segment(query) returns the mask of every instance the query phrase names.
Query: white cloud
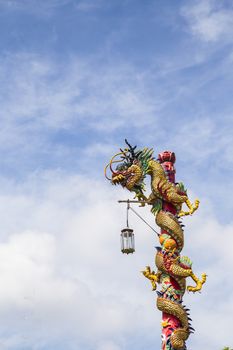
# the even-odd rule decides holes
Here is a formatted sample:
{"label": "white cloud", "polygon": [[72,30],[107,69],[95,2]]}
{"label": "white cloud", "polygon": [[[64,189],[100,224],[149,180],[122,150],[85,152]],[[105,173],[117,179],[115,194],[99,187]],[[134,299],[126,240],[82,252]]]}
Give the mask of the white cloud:
{"label": "white cloud", "polygon": [[[153,146],[156,138],[156,143],[161,144],[166,140],[166,148],[171,146],[179,151],[181,145],[187,155],[200,162],[204,162],[210,154],[220,154],[226,162],[231,163],[232,159],[232,139],[230,134],[231,118],[230,111],[224,123],[220,125],[216,115],[211,119],[208,115],[208,110],[204,101],[197,116],[191,120],[192,113],[181,122],[176,114],[170,120],[166,119],[164,109],[169,108],[183,102],[184,97],[194,95],[213,81],[227,75],[227,71],[221,69],[209,72],[194,79],[190,83],[177,87],[177,83],[173,81],[166,92],[158,85],[153,92],[149,87],[152,71],[148,70],[145,74],[139,74],[139,70],[129,65],[123,65],[105,67],[101,65],[96,69],[96,62],[92,61],[82,62],[77,59],[73,58],[68,65],[60,66],[51,60],[28,54],[20,54],[1,58],[0,74],[4,88],[1,95],[0,128],[0,151],[4,153],[3,162],[8,166],[14,166],[20,162],[19,170],[31,162],[34,167],[41,166],[41,162],[37,165],[37,158],[58,160],[59,165],[66,161],[71,164],[76,160],[81,168],[85,160],[105,155],[110,152],[116,142],[114,132],[123,132],[143,144],[147,134],[147,142]],[[89,144],[85,150],[81,143],[87,141],[86,130],[91,132],[95,131],[103,136],[101,141],[93,138],[89,138]],[[75,140],[72,146],[67,139],[71,135]],[[158,77],[154,77],[152,82],[156,83]],[[67,133],[63,141],[62,133]],[[74,137],[77,130],[78,136]],[[10,156],[6,157],[8,151]]]}
{"label": "white cloud", "polygon": [[[157,138],[159,134],[160,149],[155,150],[155,157],[157,153],[163,149],[168,149],[172,150],[176,153],[178,166],[182,165],[183,169],[177,169],[179,178],[182,176],[191,181],[195,181],[195,176],[189,172],[192,167],[194,172],[205,173],[205,177],[210,177],[207,184],[205,181],[205,186],[206,196],[208,192],[213,190],[210,186],[220,174],[221,172],[221,178],[224,178],[224,174],[222,173],[222,169],[231,168],[233,159],[231,150],[233,146],[232,131],[233,124],[232,119],[229,115],[219,116],[216,119],[208,115],[200,111],[198,115],[189,120],[185,120],[177,125],[172,126],[169,130],[165,128],[160,130],[156,136]],[[154,148],[154,134],[152,133],[147,136],[147,146],[150,145]],[[215,189],[215,190],[226,194],[225,188],[221,185]],[[231,178],[225,178],[226,183],[231,186]],[[142,135],[141,143],[145,142]],[[184,174],[179,173],[185,168]],[[203,184],[199,182],[198,185],[200,186]]]}
{"label": "white cloud", "polygon": [[[100,163],[98,157],[114,154],[116,137],[112,137],[114,131],[129,129],[133,138],[140,139],[143,146],[147,141],[153,146],[166,143],[166,147],[174,147],[183,158],[192,161],[192,167],[204,164],[207,159],[221,155],[221,161],[209,165],[220,169],[223,161],[232,163],[231,114],[226,125],[203,114],[192,120],[192,115],[175,127],[179,112],[172,112],[173,119],[166,119],[162,108],[176,105],[175,100],[182,102],[187,93],[195,98],[197,90],[219,76],[219,68],[192,79],[176,79],[185,77],[181,71],[204,62],[206,56],[199,51],[190,59],[190,51],[180,59],[179,53],[172,61],[159,58],[158,71],[151,66],[146,71],[121,63],[104,66],[100,56],[84,62],[74,57],[64,65],[55,62],[51,59],[27,53],[2,56],[0,60],[1,94],[0,129],[2,163],[20,164],[19,171],[24,165],[21,154],[26,162],[39,161],[34,155],[36,151],[49,154],[53,135],[58,131],[67,131],[71,133],[82,128],[99,132],[104,135],[103,140],[89,139],[90,145],[84,149],[80,138],[78,146],[86,158],[85,171],[90,171],[92,178],[81,176],[70,176],[60,171],[43,172],[38,169],[23,182],[14,182],[1,176],[0,181],[0,275],[1,279],[0,298],[0,347],[6,350],[58,348],[60,342],[65,350],[115,350],[132,348],[131,340],[135,339],[136,350],[153,347],[160,344],[160,323],[161,315],[155,308],[155,293],[151,292],[149,282],[139,273],[147,264],[153,265],[156,241],[145,225],[131,214],[130,222],[136,233],[136,253],[132,256],[124,256],[120,253],[119,232],[125,224],[125,207],[118,204],[117,199],[128,198],[128,193],[98,181],[97,171],[93,163]],[[204,348],[208,350],[230,344],[232,300],[231,292],[232,284],[229,268],[233,264],[230,248],[232,244],[232,230],[230,224],[220,224],[214,216],[209,202],[210,210],[198,213],[189,219],[185,235],[185,252],[194,262],[194,270],[199,276],[203,269],[210,275],[201,295],[192,295],[185,297],[192,308],[192,315],[197,333],[187,342],[193,350]],[[205,41],[215,42],[228,36],[231,31],[231,12],[215,6],[215,2],[204,1],[185,8],[183,13],[193,34]],[[34,1],[0,1],[0,6],[22,11],[26,9],[49,15],[67,1],[49,1],[37,6]],[[51,150],[59,155],[74,162],[76,155],[63,141]],[[78,11],[91,11],[97,5],[89,2],[78,2]],[[220,200],[219,192],[226,193],[226,181],[221,181],[215,188],[215,196]],[[153,226],[154,221],[147,208],[138,208]],[[230,203],[222,193],[224,210]],[[206,196],[212,190],[206,180]],[[8,150],[16,154],[15,160],[8,156]],[[228,68],[220,74],[222,79],[228,73]],[[221,287],[224,286],[224,301]],[[217,307],[216,300],[222,300]],[[211,322],[213,332],[209,332]]]}
{"label": "white cloud", "polygon": [[[57,338],[66,343],[66,348],[72,349],[68,339],[72,339],[76,349],[82,349],[83,342],[93,349],[106,347],[110,338],[112,349],[122,348],[117,339],[123,338],[134,330],[133,325],[145,313],[147,301],[135,302],[140,293],[137,287],[138,280],[144,282],[139,273],[141,266],[133,270],[139,279],[132,279],[128,295],[124,290],[120,290],[118,278],[127,286],[130,280],[129,273],[125,271],[125,261],[121,260],[116,264],[117,259],[121,256],[119,252],[119,223],[115,226],[117,211],[121,211],[110,192],[105,190],[102,185],[79,178],[61,178],[53,173],[46,186],[42,185],[39,192],[35,196],[35,188],[41,183],[31,181],[21,188],[22,192],[14,195],[4,195],[0,201],[8,209],[8,214],[2,222],[2,232],[9,231],[0,245],[0,271],[2,286],[0,293],[0,317],[4,323],[0,336],[0,340],[7,349],[17,349],[21,347],[41,348],[43,344],[55,343]],[[114,200],[112,208],[108,208],[109,202],[108,197]],[[144,321],[146,326],[149,320],[145,314]],[[4,335],[7,329],[11,329],[9,336]],[[26,194],[29,187],[34,195]],[[31,229],[25,232],[25,226]],[[135,321],[130,319],[133,313]],[[1,211],[1,219],[5,214]],[[43,230],[47,227],[47,233]]]}
{"label": "white cloud", "polygon": [[20,54],[12,56],[2,57],[0,74],[4,88],[1,96],[1,147],[5,150],[19,148],[25,151],[32,152],[37,148],[46,151],[48,144],[45,140],[48,133],[64,130],[73,131],[85,125],[85,129],[103,130],[110,132],[124,126],[139,128],[150,124],[156,119],[155,115],[160,106],[159,98],[155,100],[148,94],[142,84],[141,78],[136,75],[135,69],[129,66],[109,67],[96,69],[94,61],[84,62],[73,59],[68,66],[60,66],[51,60],[47,60],[37,56],[28,54]]}
{"label": "white cloud", "polygon": [[[56,172],[29,178],[23,186],[9,185],[0,198],[0,214],[2,237],[0,245],[0,274],[1,278],[0,301],[0,320],[1,324],[0,341],[7,350],[26,348],[41,349],[52,343],[53,348],[57,342],[63,342],[66,349],[126,349],[130,343],[131,337],[138,338],[138,349],[142,349],[139,344],[160,344],[159,326],[161,315],[155,308],[155,296],[148,281],[144,279],[140,272],[148,264],[152,266],[157,243],[153,233],[131,213],[130,224],[134,229],[136,237],[136,253],[131,256],[125,256],[120,253],[119,235],[121,229],[125,224],[125,206],[117,204],[117,199],[128,197],[127,193],[119,188],[80,177],[69,176]],[[229,309],[232,304],[231,288],[232,284],[227,267],[233,264],[231,250],[232,230],[230,225],[221,225],[213,218],[211,208],[198,211],[192,218],[186,218],[185,247],[184,251],[193,261],[194,272],[198,275],[205,270],[208,274],[208,280],[201,295],[191,295],[186,297],[187,303],[191,305],[192,315],[197,332],[188,342],[194,350],[207,339],[206,350],[212,350],[214,344],[219,346],[230,342],[229,330],[231,317]],[[221,319],[221,331],[209,336],[209,324],[214,317]],[[154,220],[147,208],[138,208],[142,215],[153,225]],[[211,310],[217,299],[222,298],[222,288],[224,284],[225,295],[214,316]],[[7,335],[7,328],[12,331]]]}
{"label": "white cloud", "polygon": [[232,287],[231,277],[231,268],[233,265],[232,251],[233,237],[232,223],[225,225],[218,223],[205,199],[200,209],[192,218],[186,218],[187,225],[185,237],[185,250],[184,255],[188,254],[193,261],[193,270],[199,277],[202,272],[206,272],[208,276],[207,281],[203,288],[201,295],[187,295],[185,299],[187,301],[186,305],[190,305],[191,315],[196,332],[190,344],[191,348],[197,349],[201,347],[211,348],[215,347],[221,349],[225,344],[231,346],[232,342],[231,327],[231,319],[233,300],[231,291]]}
{"label": "white cloud", "polygon": [[111,341],[106,341],[102,343],[101,343],[99,347],[98,346],[97,350],[121,350],[121,348],[117,345]]}
{"label": "white cloud", "polygon": [[[215,158],[217,154],[221,154],[220,158],[222,162],[216,162],[216,167],[221,167],[224,160],[230,161],[230,158],[225,158],[229,156],[229,150],[233,147],[231,133],[232,122],[225,117],[225,123],[219,125],[217,121],[207,116],[202,116],[202,118],[197,118],[184,124],[178,129],[173,141],[174,145],[179,152],[183,152],[185,159],[192,159],[192,162],[201,163],[211,158]],[[229,125],[227,130],[226,125]]]}
{"label": "white cloud", "polygon": [[221,2],[213,0],[206,0],[202,1],[197,1],[193,4],[188,6],[186,4],[181,13],[187,20],[189,24],[191,31],[194,35],[207,42],[215,42],[220,40],[224,41],[232,40],[233,16],[233,11],[224,7],[224,2]]}

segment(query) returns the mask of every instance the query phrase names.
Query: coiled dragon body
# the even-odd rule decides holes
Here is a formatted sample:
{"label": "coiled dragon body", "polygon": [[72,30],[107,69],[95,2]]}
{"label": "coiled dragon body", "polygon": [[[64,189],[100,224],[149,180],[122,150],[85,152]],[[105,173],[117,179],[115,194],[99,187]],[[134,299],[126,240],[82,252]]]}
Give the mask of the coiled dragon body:
{"label": "coiled dragon body", "polygon": [[[132,147],[126,140],[128,147],[116,155],[121,156],[121,160],[115,160],[115,155],[106,168],[109,166],[112,172],[112,176],[111,180],[112,184],[120,184],[130,191],[135,193],[135,196],[143,205],[148,204],[152,206],[151,210],[155,217],[156,224],[161,228],[161,232],[159,236],[160,247],[157,247],[157,252],[155,256],[155,264],[157,268],[156,272],[152,271],[148,265],[143,272],[144,276],[150,280],[152,284],[152,289],[156,290],[157,284],[161,284],[161,290],[158,292],[157,307],[162,313],[162,350],[182,350],[186,349],[185,343],[193,329],[190,324],[189,311],[183,304],[183,296],[186,290],[186,278],[191,277],[196,284],[194,287],[188,285],[187,290],[194,292],[201,290],[202,286],[206,280],[206,274],[202,274],[201,279],[198,279],[192,271],[192,263],[188,257],[180,255],[184,245],[184,237],[183,226],[181,220],[181,216],[192,214],[198,207],[200,201],[196,200],[193,206],[188,198],[187,193],[182,183],[173,183],[174,176],[170,176],[174,170],[171,166],[167,168],[162,164],[161,159],[155,160],[153,157],[153,149],[145,149],[136,151],[136,146]],[[151,193],[148,198],[144,195],[145,189],[144,179],[147,175],[151,175]],[[189,207],[188,211],[182,211],[182,206],[184,203]],[[114,171],[112,167],[113,163],[120,163]],[[170,154],[171,158],[171,152],[164,152]]]}

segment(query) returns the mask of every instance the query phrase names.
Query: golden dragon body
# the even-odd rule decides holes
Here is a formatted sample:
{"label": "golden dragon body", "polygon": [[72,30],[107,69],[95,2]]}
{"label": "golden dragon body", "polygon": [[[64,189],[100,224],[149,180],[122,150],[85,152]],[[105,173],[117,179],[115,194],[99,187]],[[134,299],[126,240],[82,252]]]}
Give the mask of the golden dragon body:
{"label": "golden dragon body", "polygon": [[[206,280],[206,274],[202,274],[201,280],[192,272],[192,264],[189,258],[180,256],[180,253],[184,245],[184,234],[181,220],[181,216],[192,214],[198,207],[200,201],[196,200],[192,206],[182,184],[176,184],[168,180],[168,174],[160,162],[153,159],[152,154],[152,150],[145,149],[137,151],[126,141],[129,148],[120,152],[121,160],[116,161],[114,156],[109,164],[112,174],[111,182],[114,184],[120,184],[130,191],[135,193],[137,198],[152,206],[152,212],[155,216],[156,224],[162,229],[159,238],[161,246],[157,248],[157,252],[155,258],[156,272],[152,271],[148,265],[143,272],[144,276],[150,280],[152,284],[152,289],[156,290],[157,284],[161,284],[162,287],[160,292],[158,292],[157,307],[163,313],[162,322],[162,350],[181,350],[186,349],[185,342],[193,330],[190,324],[189,311],[182,303],[183,298],[186,288],[186,278],[191,277],[196,284],[194,287],[188,285],[187,290],[194,292],[201,290],[202,286]],[[144,179],[147,175],[151,175],[151,193],[147,199],[144,193]],[[112,168],[112,164],[116,162],[120,163],[114,171]],[[187,204],[188,211],[182,211],[182,204]]]}

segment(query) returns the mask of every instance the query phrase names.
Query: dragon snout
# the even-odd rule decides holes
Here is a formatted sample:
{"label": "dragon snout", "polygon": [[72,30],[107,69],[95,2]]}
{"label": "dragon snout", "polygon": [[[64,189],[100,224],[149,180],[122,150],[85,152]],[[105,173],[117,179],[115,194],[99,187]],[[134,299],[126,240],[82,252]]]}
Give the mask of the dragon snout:
{"label": "dragon snout", "polygon": [[119,174],[115,175],[115,173],[112,177],[112,183],[115,184],[120,184],[125,178],[126,177],[122,174]]}

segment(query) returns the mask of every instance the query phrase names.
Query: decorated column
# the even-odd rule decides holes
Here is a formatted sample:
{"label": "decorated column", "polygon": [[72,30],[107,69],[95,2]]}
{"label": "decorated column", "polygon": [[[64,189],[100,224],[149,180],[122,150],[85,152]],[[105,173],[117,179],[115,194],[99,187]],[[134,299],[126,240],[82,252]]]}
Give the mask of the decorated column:
{"label": "decorated column", "polygon": [[[181,255],[184,244],[184,233],[181,219],[183,216],[193,214],[199,205],[198,199],[192,204],[189,199],[183,183],[175,183],[175,153],[168,151],[160,153],[156,161],[153,156],[153,149],[144,148],[138,151],[136,147],[132,147],[126,139],[127,148],[123,149],[113,157],[105,169],[105,175],[114,185],[119,184],[134,194],[140,205],[147,205],[151,206],[151,211],[155,218],[156,224],[160,227],[159,240],[160,245],[157,249],[155,257],[155,263],[157,270],[153,271],[148,265],[143,272],[143,275],[151,281],[153,291],[157,290],[157,284],[161,285],[160,291],[157,291],[157,299],[156,303],[157,307],[162,313],[162,350],[186,350],[186,341],[193,330],[190,322],[189,311],[183,304],[183,296],[186,290],[194,292],[201,290],[202,286],[206,280],[206,275],[203,273],[200,279],[193,273],[192,267],[192,263],[189,258]],[[151,178],[151,192],[148,197],[145,192],[146,190],[144,180],[148,174]],[[191,277],[196,286],[186,286],[186,277]],[[182,208],[183,203],[187,205],[188,210],[183,212]],[[113,175],[108,178],[107,171],[108,167]],[[116,167],[113,166],[118,163]]]}

